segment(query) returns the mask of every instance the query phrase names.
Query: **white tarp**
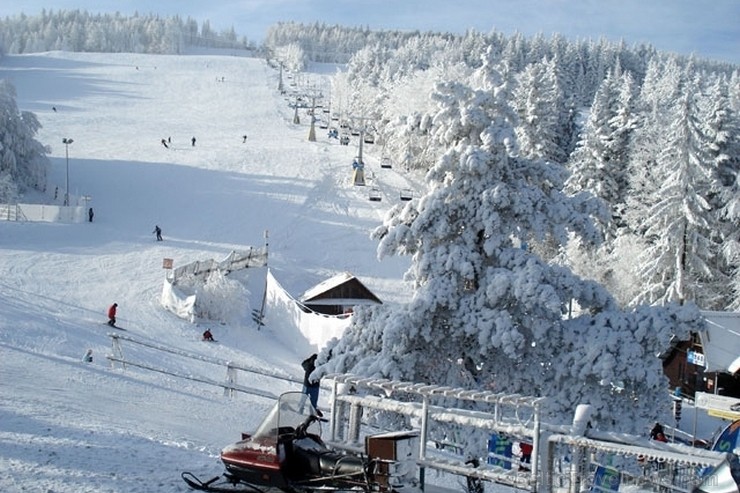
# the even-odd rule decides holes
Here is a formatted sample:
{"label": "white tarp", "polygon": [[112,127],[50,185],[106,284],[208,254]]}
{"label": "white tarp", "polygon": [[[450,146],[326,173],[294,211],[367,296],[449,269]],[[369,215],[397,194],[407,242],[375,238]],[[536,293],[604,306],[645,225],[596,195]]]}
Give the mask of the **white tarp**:
{"label": "white tarp", "polygon": [[195,309],[196,295],[186,296],[176,288],[173,285],[167,278],[164,281],[161,299],[162,306],[179,317],[193,322],[195,317]]}
{"label": "white tarp", "polygon": [[267,274],[264,322],[287,345],[292,348],[299,354],[320,351],[334,337],[341,337],[351,321],[351,315],[332,316],[318,313],[310,310],[285,291],[268,269]]}
{"label": "white tarp", "polygon": [[705,372],[728,372],[732,374],[740,370],[740,313],[733,312],[701,311],[706,320],[706,328],[699,332],[703,348],[705,363]]}

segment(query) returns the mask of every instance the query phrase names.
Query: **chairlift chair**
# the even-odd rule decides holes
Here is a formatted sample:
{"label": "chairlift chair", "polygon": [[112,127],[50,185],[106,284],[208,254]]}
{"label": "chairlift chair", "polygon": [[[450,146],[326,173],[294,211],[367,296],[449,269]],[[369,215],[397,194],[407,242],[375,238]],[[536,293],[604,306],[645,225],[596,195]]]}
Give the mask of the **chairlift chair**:
{"label": "chairlift chair", "polygon": [[382,196],[379,188],[377,187],[373,187],[369,190],[369,194],[368,197],[370,201],[373,201],[378,202],[382,200]]}
{"label": "chairlift chair", "polygon": [[385,156],[387,157],[382,157],[381,162],[380,164],[381,168],[385,168],[388,169],[392,168],[392,162],[390,158],[390,157]]}
{"label": "chairlift chair", "polygon": [[409,201],[413,199],[413,190],[409,188],[405,188],[400,191],[400,200],[403,201]]}

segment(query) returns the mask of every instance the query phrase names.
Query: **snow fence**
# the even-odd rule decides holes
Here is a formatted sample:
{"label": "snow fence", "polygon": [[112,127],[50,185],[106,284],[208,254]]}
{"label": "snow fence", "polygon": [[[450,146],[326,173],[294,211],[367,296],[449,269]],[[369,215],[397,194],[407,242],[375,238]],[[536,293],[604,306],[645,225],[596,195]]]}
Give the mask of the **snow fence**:
{"label": "snow fence", "polygon": [[164,281],[161,299],[162,306],[179,317],[194,322],[198,314],[197,295],[188,293],[178,287],[178,282],[184,279],[194,280],[196,285],[204,286],[210,274],[214,272],[220,272],[225,275],[231,272],[251,267],[263,267],[267,265],[268,252],[266,247],[252,247],[242,252],[232,251],[221,261],[210,259],[203,261],[195,261],[177,268],[167,275]]}
{"label": "snow fence", "polygon": [[87,208],[80,206],[64,206],[37,204],[0,204],[0,220],[15,221],[52,222],[79,223],[88,221]]}

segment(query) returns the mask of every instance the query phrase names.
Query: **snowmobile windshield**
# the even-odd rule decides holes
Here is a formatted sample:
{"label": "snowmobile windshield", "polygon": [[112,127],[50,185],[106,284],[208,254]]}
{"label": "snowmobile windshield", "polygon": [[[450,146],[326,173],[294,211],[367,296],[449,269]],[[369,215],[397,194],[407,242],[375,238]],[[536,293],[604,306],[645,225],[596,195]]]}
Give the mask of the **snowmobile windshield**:
{"label": "snowmobile windshield", "polygon": [[[283,393],[253,435],[253,439],[274,439],[276,442],[278,435],[283,435],[287,433],[293,433],[298,426],[306,421],[308,417],[316,414],[306,394],[299,392]],[[308,426],[307,432],[320,435],[320,428],[317,421]]]}

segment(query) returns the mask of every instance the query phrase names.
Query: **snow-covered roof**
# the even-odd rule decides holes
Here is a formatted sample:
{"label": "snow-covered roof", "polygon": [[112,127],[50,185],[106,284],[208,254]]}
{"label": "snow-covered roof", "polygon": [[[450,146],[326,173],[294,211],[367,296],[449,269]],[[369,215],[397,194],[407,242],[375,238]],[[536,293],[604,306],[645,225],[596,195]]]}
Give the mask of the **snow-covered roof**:
{"label": "snow-covered roof", "polygon": [[[382,303],[373,293],[352,274],[348,272],[342,272],[320,283],[306,291],[298,298],[301,302],[316,305],[346,305],[369,304],[378,304]],[[363,295],[350,297],[342,296],[331,296],[327,294],[345,284],[355,284],[354,291]]]}
{"label": "snow-covered roof", "polygon": [[699,332],[703,348],[705,361],[705,370],[710,373],[715,371],[734,373],[740,369],[740,312],[701,311],[707,322],[705,329]]}
{"label": "snow-covered roof", "polygon": [[348,281],[354,277],[350,272],[343,272],[332,277],[314,286],[302,294],[299,298],[302,301],[308,300],[318,295],[334,288]]}

